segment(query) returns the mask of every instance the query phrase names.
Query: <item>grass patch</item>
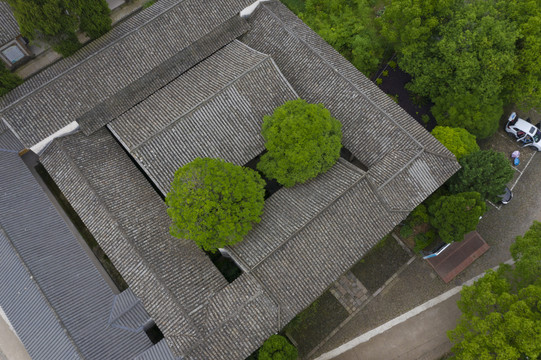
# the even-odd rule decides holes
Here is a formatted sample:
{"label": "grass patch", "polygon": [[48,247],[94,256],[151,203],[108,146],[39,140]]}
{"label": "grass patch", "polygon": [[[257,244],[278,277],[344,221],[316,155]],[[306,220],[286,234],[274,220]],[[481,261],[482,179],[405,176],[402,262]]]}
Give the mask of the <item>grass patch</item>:
{"label": "grass patch", "polygon": [[153,5],[153,3],[154,5],[156,1],[154,0],[150,0],[146,2],[142,5],[143,10],[144,9],[145,9]]}
{"label": "grass patch", "polygon": [[327,291],[293,319],[284,327],[283,331],[288,333],[295,341],[298,345],[299,357],[304,357],[322,341],[343,321],[347,318],[349,314],[333,295]]}
{"label": "grass patch", "polygon": [[351,268],[352,272],[359,280],[370,292],[374,292],[380,288],[399,268],[409,260],[410,256],[397,242],[393,237],[389,235],[384,238],[375,246],[358,262]]}
{"label": "grass patch", "polygon": [[43,180],[46,185],[56,199],[75,227],[92,251],[119,290],[120,291],[124,291],[129,287],[112,263],[83,222],[62,193],[54,181],[43,166],[42,164],[38,164],[35,168],[37,172]]}

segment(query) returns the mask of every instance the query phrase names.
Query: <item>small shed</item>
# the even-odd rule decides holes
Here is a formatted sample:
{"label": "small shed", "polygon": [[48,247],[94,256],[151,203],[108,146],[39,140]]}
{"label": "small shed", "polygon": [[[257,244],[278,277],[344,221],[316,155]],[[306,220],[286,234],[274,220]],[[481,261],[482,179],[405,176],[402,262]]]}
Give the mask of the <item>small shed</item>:
{"label": "small shed", "polygon": [[8,69],[12,69],[20,65],[25,61],[29,59],[32,55],[31,51],[27,46],[27,42],[20,33],[19,26],[10,7],[7,3],[0,1],[0,60],[6,65]]}

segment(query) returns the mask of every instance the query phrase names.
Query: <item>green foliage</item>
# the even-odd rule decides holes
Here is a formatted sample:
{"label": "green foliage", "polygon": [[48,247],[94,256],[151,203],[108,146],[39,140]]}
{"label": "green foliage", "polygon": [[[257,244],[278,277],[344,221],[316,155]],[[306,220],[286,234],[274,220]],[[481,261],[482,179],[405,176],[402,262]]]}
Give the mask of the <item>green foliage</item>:
{"label": "green foliage", "polygon": [[388,76],[388,72],[389,71],[385,70],[382,72],[382,76],[387,77]]}
{"label": "green foliage", "polygon": [[429,208],[429,212],[431,216],[430,223],[437,229],[439,237],[444,241],[448,243],[456,241],[461,241],[466,233],[475,230],[479,221],[479,217],[483,215],[486,210],[486,205],[482,199],[480,194],[476,192],[466,192],[448,196],[443,196],[439,198]]}
{"label": "green foliage", "polygon": [[413,235],[413,231],[412,227],[408,224],[406,222],[405,226],[404,224],[400,230],[400,236],[405,239]]}
{"label": "green foliage", "polygon": [[541,105],[541,61],[538,55],[541,51],[541,6],[538,0],[516,1],[476,1],[454,0],[437,1],[425,0],[393,0],[379,20],[382,35],[394,45],[400,67],[414,78],[407,88],[419,95],[429,97],[435,104],[432,110],[438,124],[446,126],[463,127],[479,138],[486,138],[495,132],[506,101],[515,101],[534,106]]}
{"label": "green foliage", "polygon": [[376,80],[376,84],[379,85],[381,85],[383,81],[382,78],[377,78]]}
{"label": "green foliage", "polygon": [[394,61],[392,60],[388,62],[389,67],[392,67],[390,68],[395,69],[397,67],[397,63]]}
{"label": "green foliage", "polygon": [[265,183],[257,172],[218,159],[198,158],[176,171],[171,189],[165,200],[168,207],[167,212],[173,221],[169,232],[176,237],[194,240],[202,249],[214,252],[218,248],[237,243],[251,230],[253,223],[258,223],[263,210],[264,200],[264,189]]}
{"label": "green foliage", "polygon": [[81,48],[82,44],[78,40],[75,34],[70,35],[72,36],[63,36],[63,40],[59,41],[55,44],[52,47],[54,51],[60,54],[64,57],[67,57],[73,54]]}
{"label": "green foliage", "polygon": [[467,155],[480,150],[480,149],[476,141],[476,136],[471,135],[466,129],[441,126],[437,126],[432,130],[431,134],[456,156],[458,161]]}
{"label": "green foliage", "polygon": [[32,40],[43,40],[52,45],[54,49],[64,55],[69,55],[77,50],[75,32],[79,29],[85,32],[92,38],[96,38],[108,31],[111,27],[110,11],[105,0],[80,0],[76,1],[58,0],[6,0],[12,8],[21,30],[21,34]]}
{"label": "green foliage", "polygon": [[0,65],[0,96],[7,94],[11,90],[21,84],[24,81],[20,77],[13,73],[8,70],[2,62]]}
{"label": "green foliage", "polygon": [[332,117],[329,111],[321,104],[308,104],[305,100],[297,99],[286,103],[275,110],[272,116],[264,116],[262,135],[266,142],[265,146],[268,152],[263,155],[257,166],[268,178],[273,178],[286,187],[290,187],[298,183],[302,183],[330,169],[337,160],[340,154],[341,144],[341,123]]}
{"label": "green foliage", "polygon": [[424,113],[421,117],[422,122],[426,125],[430,120],[430,119],[429,115],[425,114]]}
{"label": "green foliage", "polygon": [[376,29],[373,18],[373,10],[367,0],[306,0],[304,11],[298,15],[301,19],[362,72],[367,75],[376,70],[385,50],[383,43]]}
{"label": "green foliage", "polygon": [[429,222],[429,215],[427,209],[427,207],[423,204],[419,204],[408,216],[406,220],[406,222],[412,226],[417,226]]}
{"label": "green foliage", "polygon": [[143,5],[142,8],[145,9],[153,5],[153,3],[154,5],[156,1],[154,0],[148,0],[150,1],[146,1]]}
{"label": "green foliage", "polygon": [[502,263],[497,271],[489,270],[484,277],[478,280],[471,286],[464,286],[458,305],[463,314],[456,329],[448,332],[448,337],[454,344],[452,350],[455,359],[539,359],[541,350],[541,223],[535,222],[523,237],[517,237],[516,243],[511,246],[511,252],[515,261],[515,269]]}
{"label": "green foliage", "polygon": [[541,287],[532,285],[522,289],[515,293],[506,279],[499,273],[489,270],[485,276],[477,281],[473,286],[466,286],[462,291],[458,305],[463,314],[457,327],[453,330],[448,332],[448,337],[454,344],[452,350],[455,359],[538,359],[541,352],[541,310],[539,306],[541,302]]}
{"label": "green foliage", "polygon": [[510,250],[512,256],[516,263],[515,268],[515,273],[517,277],[517,281],[522,287],[537,282],[541,285],[539,281],[541,274],[541,222],[535,221],[530,228],[523,236],[518,236],[514,244],[512,244]]}
{"label": "green foliage", "polygon": [[259,351],[259,355],[258,360],[296,360],[298,356],[297,349],[291,344],[288,341],[285,337],[278,335],[272,335],[265,341]]}
{"label": "green foliage", "polygon": [[414,239],[415,244],[414,247],[414,252],[419,253],[434,242],[436,235],[435,231],[433,230],[429,230],[428,232],[422,233],[417,234]]}
{"label": "green foliage", "polygon": [[470,154],[463,157],[459,162],[462,167],[449,181],[449,188],[452,193],[458,193],[470,191],[479,192],[483,199],[487,199],[494,202],[498,201],[498,195],[503,194],[507,183],[512,180],[514,173],[510,162],[503,153],[492,151],[494,150],[482,150]]}
{"label": "green foliage", "polygon": [[112,21],[110,17],[110,10],[106,1],[107,0],[86,0],[81,3],[79,15],[80,17],[80,22],[79,26],[80,30],[86,33],[90,38],[95,39],[105,34],[111,29]]}

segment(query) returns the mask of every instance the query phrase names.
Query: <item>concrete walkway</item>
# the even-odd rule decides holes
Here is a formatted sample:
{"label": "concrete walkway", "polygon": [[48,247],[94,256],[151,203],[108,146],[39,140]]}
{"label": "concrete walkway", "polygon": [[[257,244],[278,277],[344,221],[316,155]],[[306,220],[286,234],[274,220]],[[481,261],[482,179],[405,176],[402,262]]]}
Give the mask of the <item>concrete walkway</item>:
{"label": "concrete walkway", "polygon": [[[440,357],[451,349],[451,344],[446,335],[447,330],[455,327],[457,320],[460,316],[460,311],[455,303],[460,299],[460,294],[455,294],[446,300],[420,313],[380,334],[373,337],[367,341],[362,342],[353,348],[333,358],[337,360],[376,360],[385,359],[390,360],[399,359],[403,360],[436,359]],[[320,360],[332,358],[322,356]]]}
{"label": "concrete walkway", "polygon": [[0,310],[0,360],[31,360],[31,358],[24,347],[22,343],[8,322],[6,321],[4,313]]}

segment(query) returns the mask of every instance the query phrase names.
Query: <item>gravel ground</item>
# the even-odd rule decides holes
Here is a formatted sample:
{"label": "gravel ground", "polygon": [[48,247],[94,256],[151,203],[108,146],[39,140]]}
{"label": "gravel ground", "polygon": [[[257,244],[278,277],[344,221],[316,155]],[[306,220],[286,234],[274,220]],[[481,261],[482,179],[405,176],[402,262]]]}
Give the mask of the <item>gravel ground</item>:
{"label": "gravel ground", "polygon": [[[531,161],[513,190],[515,198],[508,204],[500,209],[488,204],[488,210],[481,220],[477,229],[480,234],[491,247],[488,251],[460,274],[451,283],[446,284],[441,281],[430,266],[422,259],[415,260],[391,283],[318,351],[313,358],[331,350],[344,343],[408,311],[432,298],[505,261],[510,259],[509,247],[516,237],[525,233],[532,224],[534,220],[541,221],[541,188],[538,184],[541,177],[541,153],[533,154],[531,149],[524,149],[517,147],[526,156],[531,157]],[[501,146],[507,148],[509,144],[504,142],[513,140],[497,134],[493,138],[480,144],[483,148],[490,147],[494,143],[497,150]]]}

